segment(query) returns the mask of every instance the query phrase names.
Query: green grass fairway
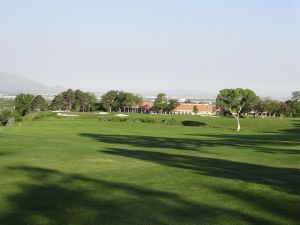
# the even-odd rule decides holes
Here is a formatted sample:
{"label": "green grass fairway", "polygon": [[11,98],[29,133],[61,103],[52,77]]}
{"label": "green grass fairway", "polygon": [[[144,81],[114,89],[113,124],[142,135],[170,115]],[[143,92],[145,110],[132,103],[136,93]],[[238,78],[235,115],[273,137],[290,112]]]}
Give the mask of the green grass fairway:
{"label": "green grass fairway", "polygon": [[[300,120],[274,119],[241,119],[242,130],[239,134],[234,131],[235,120],[226,118],[197,118],[199,127],[128,121],[122,122],[99,120],[94,114],[81,114],[76,118],[61,118],[49,117],[38,120],[23,122],[21,125],[9,128],[0,127],[0,225],[149,225],[285,225],[300,225]],[[174,116],[175,120],[192,121],[197,117],[191,116],[179,117]]]}

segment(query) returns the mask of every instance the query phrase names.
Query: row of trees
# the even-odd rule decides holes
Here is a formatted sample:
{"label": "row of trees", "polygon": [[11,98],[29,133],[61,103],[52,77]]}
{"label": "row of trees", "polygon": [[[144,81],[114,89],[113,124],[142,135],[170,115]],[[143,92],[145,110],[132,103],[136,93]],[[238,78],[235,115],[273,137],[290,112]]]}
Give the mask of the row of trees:
{"label": "row of trees", "polygon": [[[128,111],[133,111],[143,102],[143,98],[140,96],[132,93],[114,90],[111,90],[102,96],[101,99],[99,106],[100,106],[100,109],[110,112],[115,111],[121,111],[126,112],[126,108]],[[154,104],[153,110],[154,110],[160,113],[167,113],[171,111],[176,108],[179,104],[179,102],[175,99],[167,99],[166,94],[162,93],[159,93],[156,98]]]}
{"label": "row of trees", "polygon": [[[128,92],[112,90],[103,95],[100,102],[97,102],[96,96],[92,93],[69,89],[55,96],[49,105],[41,95],[34,96],[30,94],[19,94],[14,101],[14,111],[8,110],[4,113],[0,119],[3,123],[3,116],[4,114],[6,119],[10,114],[24,116],[32,112],[50,110],[61,110],[87,112],[96,110],[115,111],[134,111],[143,101],[142,97]],[[253,111],[256,112],[263,112],[270,116],[300,116],[300,91],[293,92],[291,100],[284,102],[280,102],[269,98],[262,100],[251,90],[247,89],[238,88],[236,89],[224,89],[220,91],[216,99],[217,107],[226,111],[236,118],[238,126],[237,130],[240,131],[240,124],[239,119],[242,115],[246,115]],[[168,113],[175,109],[180,103],[175,99],[167,99],[166,94],[162,93],[159,93],[156,98],[152,109],[158,113]],[[195,105],[193,111],[196,114],[198,110]]]}
{"label": "row of trees", "polygon": [[45,111],[50,109],[53,110],[72,110],[76,111],[85,112],[94,110],[97,100],[95,95],[87,92],[83,92],[80,90],[72,91],[74,90],[70,89],[57,95],[56,95],[49,105],[44,97],[40,95],[35,96],[30,94],[20,94],[16,96],[14,103],[16,112],[17,111],[22,117],[32,112],[41,111]]}
{"label": "row of trees", "polygon": [[127,108],[128,112],[130,109],[131,111],[134,109],[143,102],[143,98],[140,96],[132,93],[121,91],[116,90],[113,90],[109,91],[101,97],[101,100],[99,105],[101,109],[109,112],[116,111],[126,111]]}
{"label": "row of trees", "polygon": [[300,116],[300,91],[293,92],[291,100],[284,102],[280,102],[269,98],[262,100],[256,95],[254,91],[247,89],[238,88],[236,89],[224,89],[220,91],[217,97],[216,101],[217,107],[229,112],[237,121],[237,131],[241,130],[240,129],[240,123],[239,119],[241,115],[251,113],[255,116],[258,112],[267,114],[267,116]]}
{"label": "row of trees", "polygon": [[40,95],[35,96],[30,94],[19,94],[15,99],[11,107],[7,108],[4,108],[0,113],[0,124],[3,125],[7,125],[12,124],[15,122],[21,121],[21,117],[35,111],[43,111],[48,109],[48,105],[45,99]]}
{"label": "row of trees", "polygon": [[51,102],[47,102],[43,96],[39,95],[35,96],[31,94],[24,93],[17,95],[13,103],[14,107],[5,109],[0,113],[0,123],[6,126],[10,119],[14,119],[15,121],[19,121],[21,116],[29,115],[32,112],[44,111],[49,110],[72,110],[82,112],[94,111],[97,107],[97,100],[95,95],[91,93],[85,92],[80,91],[82,90],[74,90],[70,89],[55,96]]}
{"label": "row of trees", "polygon": [[22,116],[24,116],[32,112],[39,111],[43,111],[48,110],[48,105],[45,99],[40,95],[35,96],[30,94],[18,94],[20,95],[16,96],[14,104],[15,106],[15,110]]}
{"label": "row of trees", "polygon": [[84,92],[78,89],[78,90],[73,91],[72,89],[68,89],[68,90],[61,93],[55,96],[50,105],[50,109],[55,110],[61,110],[70,111],[72,110],[80,112],[86,112],[93,111],[96,109],[96,105],[97,101],[95,94],[87,92]]}

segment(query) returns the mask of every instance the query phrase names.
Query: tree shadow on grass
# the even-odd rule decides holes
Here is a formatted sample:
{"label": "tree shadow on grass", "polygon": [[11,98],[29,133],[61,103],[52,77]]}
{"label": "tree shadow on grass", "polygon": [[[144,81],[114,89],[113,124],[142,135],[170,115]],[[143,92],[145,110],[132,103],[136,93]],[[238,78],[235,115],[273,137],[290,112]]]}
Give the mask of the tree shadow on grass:
{"label": "tree shadow on grass", "polygon": [[291,134],[295,134],[298,138],[299,140],[300,138],[300,119],[298,120],[293,120],[293,126],[294,126],[293,128],[280,130],[281,132]]}
{"label": "tree shadow on grass", "polygon": [[115,148],[111,148],[101,152],[109,154],[138,159],[163,165],[173,167],[185,169],[208,176],[214,177],[231,179],[244,181],[252,183],[267,185],[274,189],[288,193],[298,195],[300,194],[300,170],[298,169],[272,167],[232,161],[221,159],[200,157],[166,153],[135,150],[131,150]]}
{"label": "tree shadow on grass", "polygon": [[206,139],[210,139],[210,141],[215,143],[216,146],[219,145],[231,147],[244,148],[251,148],[259,152],[268,153],[291,154],[300,155],[300,120],[294,120],[293,128],[280,130],[277,132],[270,133],[252,134],[244,134],[240,133],[232,134],[185,134],[188,136],[200,137]]}
{"label": "tree shadow on grass", "polygon": [[240,202],[246,203],[246,204],[255,208],[257,212],[272,214],[272,218],[279,223],[279,218],[286,218],[290,220],[289,222],[284,222],[287,224],[300,224],[300,216],[299,212],[300,206],[299,198],[291,198],[284,195],[279,195],[275,194],[271,195],[265,191],[255,191],[247,189],[242,189],[239,187],[231,187],[223,186],[217,185],[219,186],[211,186],[210,188],[215,191],[216,194],[221,194]]}
{"label": "tree shadow on grass", "polygon": [[256,151],[266,153],[289,154],[300,155],[300,139],[292,135],[284,134],[262,134],[254,135],[246,134],[248,135],[240,134],[198,134],[186,134],[189,136],[196,136],[208,139],[215,143],[216,146],[219,145],[230,147],[233,147],[241,149],[252,149]]}
{"label": "tree shadow on grass", "polygon": [[0,152],[0,157],[4,156],[11,155],[11,152]]}
{"label": "tree shadow on grass", "polygon": [[[80,133],[81,136],[90,138],[106,143],[121,144],[125,144],[137,147],[160,148],[166,148],[180,150],[184,150],[197,151],[201,152],[200,148],[205,143],[196,139],[180,138],[157,137],[153,136],[145,136],[123,135],[112,135],[100,134],[84,133]],[[205,142],[206,145],[210,146],[214,146],[214,143],[210,142]]]}
{"label": "tree shadow on grass", "polygon": [[185,199],[176,194],[158,190],[154,190],[147,188],[130,184],[97,179],[92,179],[84,176],[72,174],[66,174],[58,171],[34,167],[22,166],[17,167],[10,167],[8,169],[17,173],[22,173],[28,179],[19,184],[19,192],[7,196],[6,200],[10,206],[4,210],[0,208],[0,224],[7,225],[87,225],[105,224],[118,225],[146,225],[153,224],[157,225],[192,224],[221,224],[224,218],[232,224],[263,224],[278,225],[278,223],[244,212],[228,208],[228,209],[203,203],[203,204]]}
{"label": "tree shadow on grass", "polygon": [[[197,138],[182,138],[160,137],[150,136],[128,135],[108,135],[104,134],[83,133],[79,134],[84,137],[88,137],[105,143],[130,145],[135,147],[152,148],[162,148],[180,150],[186,150],[212,154],[217,154],[200,148],[205,147],[221,147],[223,146],[231,149],[235,148],[240,150],[244,149],[266,153],[291,154],[300,155],[300,140],[295,139],[290,137],[288,138],[284,136],[265,134],[267,135],[247,135],[239,134],[241,135],[225,134],[188,134],[188,136],[197,136]],[[296,149],[286,149],[287,146]]]}

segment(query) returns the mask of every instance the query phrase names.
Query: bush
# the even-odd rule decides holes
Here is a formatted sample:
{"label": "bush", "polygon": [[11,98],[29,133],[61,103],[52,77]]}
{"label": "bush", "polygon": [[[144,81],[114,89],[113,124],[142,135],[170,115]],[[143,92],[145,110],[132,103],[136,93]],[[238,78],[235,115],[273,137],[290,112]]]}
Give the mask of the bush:
{"label": "bush", "polygon": [[129,119],[121,117],[120,117],[113,117],[107,121],[118,122],[125,122]]}
{"label": "bush", "polygon": [[139,121],[143,123],[156,123],[156,120],[152,117],[146,117],[144,118],[140,118]]}
{"label": "bush", "polygon": [[9,110],[3,110],[0,114],[0,125],[5,126],[9,123],[9,125],[11,125],[15,122],[19,122],[23,119],[22,118],[17,112]]}
{"label": "bush", "polygon": [[173,118],[170,119],[165,119],[161,120],[161,123],[163,123],[167,125],[178,125],[181,123]]}
{"label": "bush", "polygon": [[32,113],[24,117],[24,120],[27,121],[41,120],[46,118],[53,117],[57,117],[57,114],[53,112],[35,112],[37,113]]}

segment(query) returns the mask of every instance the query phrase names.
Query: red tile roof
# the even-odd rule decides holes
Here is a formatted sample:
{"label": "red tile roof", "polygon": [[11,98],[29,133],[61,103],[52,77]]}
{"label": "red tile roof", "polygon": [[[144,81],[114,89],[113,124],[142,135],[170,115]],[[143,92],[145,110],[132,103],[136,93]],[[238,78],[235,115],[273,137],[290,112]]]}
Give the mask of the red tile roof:
{"label": "red tile roof", "polygon": [[190,111],[192,112],[195,105],[198,109],[198,112],[213,112],[213,110],[215,106],[210,104],[182,104],[175,108],[174,111],[174,112],[179,111]]}
{"label": "red tile roof", "polygon": [[152,102],[144,102],[138,107],[145,110],[147,110],[151,109],[154,105],[154,103]]}

